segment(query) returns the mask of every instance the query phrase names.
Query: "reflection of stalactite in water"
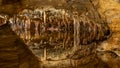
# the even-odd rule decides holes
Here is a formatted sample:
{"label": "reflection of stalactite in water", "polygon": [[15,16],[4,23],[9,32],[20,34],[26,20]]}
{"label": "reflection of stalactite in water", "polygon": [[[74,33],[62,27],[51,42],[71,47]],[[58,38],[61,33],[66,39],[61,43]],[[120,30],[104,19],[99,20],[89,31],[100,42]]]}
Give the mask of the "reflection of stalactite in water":
{"label": "reflection of stalactite in water", "polygon": [[[65,11],[67,10],[59,9],[55,9],[51,8],[53,9],[38,9],[32,10],[26,9],[21,12],[19,12],[19,14],[13,16],[12,20],[11,18],[12,24],[13,31],[14,30],[23,30],[23,31],[19,31],[19,32],[23,33],[26,28],[28,30],[30,29],[33,34],[31,35],[39,35],[43,30],[43,32],[48,30],[51,31],[61,31],[65,32],[70,31],[74,31],[74,32],[77,37],[76,33],[79,34],[80,34],[80,44],[87,44],[95,41],[98,40],[98,41],[104,39],[106,36],[108,32],[109,35],[109,30],[107,26],[107,25],[99,23],[93,21],[88,19],[85,14],[81,15],[81,17],[77,16],[81,18],[76,19],[75,21],[80,22],[75,24],[74,24],[73,21],[72,14],[68,14],[70,13]],[[38,19],[40,20],[36,21],[34,19]],[[77,29],[76,28],[80,30],[74,30],[72,29]],[[80,23],[80,27],[78,27],[79,25]],[[33,19],[33,21],[31,20]],[[74,25],[73,27],[73,23]],[[35,27],[32,27],[33,26]]]}
{"label": "reflection of stalactite in water", "polygon": [[[25,39],[28,45],[29,44],[32,42],[34,43],[38,43],[39,45],[37,49],[44,49],[44,60],[49,57],[45,55],[49,53],[49,50],[52,49],[54,50],[50,52],[55,52],[57,48],[58,51],[59,49],[59,54],[62,51],[71,49],[73,46],[75,51],[79,47],[81,46],[79,45],[85,45],[90,44],[94,42],[100,42],[98,41],[103,40],[109,36],[110,32],[108,26],[103,23],[98,23],[91,20],[84,14],[83,14],[79,16],[78,15],[74,16],[73,15],[68,13],[64,10],[38,10],[38,9],[30,13],[24,13],[26,12],[17,15],[14,17],[13,18],[12,24],[14,27],[12,28],[18,28],[16,29],[21,30],[19,35],[24,35],[23,39]],[[17,27],[18,24],[20,28]],[[30,44],[33,45],[35,44]],[[18,21],[19,23],[17,23]]]}

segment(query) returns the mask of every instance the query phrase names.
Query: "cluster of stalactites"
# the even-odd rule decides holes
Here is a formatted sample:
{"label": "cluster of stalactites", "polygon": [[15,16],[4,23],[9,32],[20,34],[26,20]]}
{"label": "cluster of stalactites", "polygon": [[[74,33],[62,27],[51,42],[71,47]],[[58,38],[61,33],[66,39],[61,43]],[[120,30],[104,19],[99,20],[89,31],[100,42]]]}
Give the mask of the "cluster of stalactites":
{"label": "cluster of stalactites", "polygon": [[74,23],[80,23],[78,24],[79,26],[79,30],[78,28],[79,34],[78,35],[79,39],[79,43],[80,45],[84,45],[89,44],[93,42],[98,42],[102,41],[106,39],[110,36],[110,30],[107,24],[105,23],[98,23],[94,21],[89,19],[85,14],[80,14],[82,15],[75,19],[78,20]]}
{"label": "cluster of stalactites", "polygon": [[[36,28],[35,29],[39,28],[38,27],[39,25],[41,29],[42,26],[42,30],[50,30],[52,31],[57,30],[61,31],[60,30],[68,31],[70,27],[68,26],[70,25],[72,26],[73,20],[72,16],[66,11],[62,9],[56,9],[53,8],[49,9],[38,9],[32,10],[26,9],[21,12],[18,12],[20,13],[14,16],[14,17],[10,19],[11,23],[13,24],[17,23],[18,24],[23,24],[27,26],[23,26],[28,29],[32,28],[31,27],[30,25],[32,24],[36,25]],[[70,28],[72,29],[72,27]]]}
{"label": "cluster of stalactites", "polygon": [[[29,40],[31,35],[36,35],[36,36],[43,32],[48,31],[60,31],[67,32],[71,31],[74,32],[75,39],[74,39],[75,41],[78,40],[77,45],[81,44],[85,45],[83,44],[88,44],[93,42],[97,42],[98,41],[103,40],[109,37],[110,33],[110,29],[109,29],[108,25],[107,25],[104,23],[98,23],[94,21],[89,19],[85,14],[81,14],[79,17],[77,12],[76,12],[72,14],[71,15],[68,11],[61,9],[56,9],[53,8],[49,9],[38,9],[32,10],[26,9],[20,12],[16,15],[15,15],[11,18],[9,20],[11,24],[12,29],[18,33],[20,34],[18,35],[25,35],[30,37],[27,37]],[[6,19],[1,17],[1,22],[3,18],[4,19]],[[31,33],[32,32],[34,33]]]}
{"label": "cluster of stalactites", "polygon": [[73,20],[72,15],[69,14],[69,12],[62,9],[55,9],[51,8],[53,9],[36,9],[34,10],[26,9],[20,12],[16,15],[15,15],[11,18],[9,20],[11,24],[11,26],[13,30],[14,31],[21,37],[24,39],[28,39],[27,40],[31,39],[31,37],[38,38],[39,35],[40,37],[40,34],[47,31],[54,32],[54,31],[56,32],[60,31],[58,32],[73,32]]}

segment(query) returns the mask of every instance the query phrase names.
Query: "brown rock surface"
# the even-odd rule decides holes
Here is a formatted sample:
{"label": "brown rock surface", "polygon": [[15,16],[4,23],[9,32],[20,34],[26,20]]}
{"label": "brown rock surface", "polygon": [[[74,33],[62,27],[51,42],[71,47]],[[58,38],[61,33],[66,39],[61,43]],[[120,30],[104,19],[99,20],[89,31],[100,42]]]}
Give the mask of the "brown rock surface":
{"label": "brown rock surface", "polygon": [[39,61],[38,60],[33,54],[27,47],[19,37],[13,32],[8,24],[4,24],[6,25],[2,25],[0,28],[0,68],[39,68],[39,63],[38,65]]}
{"label": "brown rock surface", "polygon": [[120,45],[120,26],[119,28],[120,22],[120,1],[118,0],[99,0],[98,3],[99,3],[99,7],[98,9],[102,17],[102,18],[106,19],[111,29],[112,33],[111,37],[109,37],[111,38],[107,40],[100,45],[101,46],[97,48],[100,49],[100,50],[103,55],[102,56],[98,56],[101,57],[102,60],[106,62],[109,66],[109,67],[114,68],[119,68],[120,66],[119,67],[120,63],[119,65],[120,59],[120,47],[119,49]]}

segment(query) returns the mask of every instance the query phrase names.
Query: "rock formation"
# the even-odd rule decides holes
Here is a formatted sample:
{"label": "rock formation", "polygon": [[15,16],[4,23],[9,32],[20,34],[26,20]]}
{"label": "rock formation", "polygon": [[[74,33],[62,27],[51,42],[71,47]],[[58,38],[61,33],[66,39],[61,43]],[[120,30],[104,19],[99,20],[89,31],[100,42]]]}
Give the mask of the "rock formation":
{"label": "rock formation", "polygon": [[[3,25],[4,23],[0,24],[0,41],[1,39],[0,46],[0,55],[1,53],[0,60],[0,67],[3,68],[9,67],[14,68],[20,67],[21,68],[38,68],[39,64],[40,64],[41,67],[48,68],[52,67],[57,68],[71,68],[80,68],[78,67],[85,68],[89,68],[87,67],[94,68],[119,68],[120,66],[119,61],[120,63],[120,51],[119,46],[120,35],[119,31],[120,31],[119,27],[120,19],[119,21],[120,16],[120,12],[119,6],[120,8],[120,4],[119,0],[58,0],[46,0],[14,0],[10,1],[6,0],[0,0],[0,13],[6,14],[10,16],[10,18],[14,18],[15,17],[18,22],[17,27],[22,28],[24,27],[19,26],[20,25],[24,25],[26,29],[27,28],[23,34],[19,33],[23,31],[18,31],[19,35],[26,44],[32,43],[33,44],[27,46],[22,42],[21,41],[16,34],[9,29],[8,25]],[[16,18],[18,16],[14,16],[21,13],[18,12],[22,12],[26,8],[30,10],[29,12],[30,14],[33,10],[38,11],[37,7],[41,9],[46,8],[50,8],[52,7],[56,9],[63,9],[70,12],[71,15],[73,12],[83,19],[85,18],[85,20],[80,20],[76,18],[75,17],[77,24],[74,25],[76,26],[73,31],[76,31],[76,33],[67,33],[69,32],[64,33],[66,29],[62,28],[63,29],[63,33],[57,33],[58,28],[50,28],[51,26],[54,27],[54,25],[57,25],[60,29],[61,25],[54,23],[50,23],[43,25],[43,26],[37,26],[39,25],[48,21],[55,22],[55,19],[51,21],[52,20],[40,18],[35,18],[40,14],[32,16],[36,17],[34,18],[22,17]],[[40,49],[44,49],[44,59],[47,61],[43,61],[39,63],[39,61],[35,56],[36,55],[40,55]],[[68,27],[70,28],[67,23],[62,23],[64,27]],[[26,26],[25,23],[19,23],[27,20],[28,29]],[[49,30],[43,34],[40,34],[40,31]],[[31,52],[28,48],[28,47],[34,50],[36,52]],[[5,20],[2,18],[0,18],[1,22]],[[73,27],[72,23],[72,28],[67,31],[71,31]],[[39,23],[37,22],[42,21],[42,23],[37,24]],[[74,22],[74,19],[69,19]],[[47,29],[42,27],[44,26],[48,28]],[[82,27],[86,29],[84,29],[80,28],[80,30],[79,27]],[[28,30],[30,30],[31,29],[32,26],[32,32]],[[30,22],[33,24],[30,26]],[[74,47],[73,50],[70,48]],[[43,45],[44,46],[39,46],[39,45]],[[76,45],[80,45],[81,46],[76,46]],[[9,20],[13,21],[12,19]],[[17,30],[18,28],[14,29]],[[92,29],[92,31],[89,30]],[[90,35],[87,34],[90,33]],[[102,42],[99,41],[102,40]],[[38,28],[35,27],[40,27]],[[24,35],[25,37],[22,36]],[[46,46],[49,45],[48,47]],[[63,59],[60,58],[65,58]]]}
{"label": "rock formation", "polygon": [[39,61],[37,57],[31,52],[21,39],[14,33],[10,27],[10,24],[7,23],[1,26],[0,27],[0,41],[1,39],[0,44],[0,67],[3,68],[40,68],[39,65]]}

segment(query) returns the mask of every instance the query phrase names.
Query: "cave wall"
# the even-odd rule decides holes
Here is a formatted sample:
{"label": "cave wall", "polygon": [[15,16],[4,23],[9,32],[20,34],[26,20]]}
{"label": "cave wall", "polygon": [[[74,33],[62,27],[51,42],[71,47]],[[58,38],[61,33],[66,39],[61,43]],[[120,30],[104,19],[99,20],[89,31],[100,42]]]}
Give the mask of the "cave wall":
{"label": "cave wall", "polygon": [[120,19],[120,1],[118,0],[99,0],[98,5],[99,3],[99,9],[98,7],[99,12],[104,19],[106,19],[106,20],[109,24],[112,30],[115,31],[119,31]]}
{"label": "cave wall", "polygon": [[39,59],[31,52],[21,39],[14,33],[10,27],[11,26],[7,24],[3,24],[5,25],[0,26],[0,41],[1,39],[0,44],[0,68],[41,68],[39,67],[40,63]]}
{"label": "cave wall", "polygon": [[[119,44],[120,36],[120,26],[119,28],[120,22],[120,0],[98,0],[100,1],[96,1],[97,6],[98,6],[97,8],[102,18],[107,21],[108,25],[109,25],[112,33],[111,37],[106,41],[100,45],[102,46],[98,47],[101,48],[107,53],[104,53],[102,57],[101,57],[103,61],[107,63],[109,66],[109,67],[114,68],[118,68],[120,67],[119,64],[120,60],[118,59],[120,59],[119,54],[120,56],[120,50],[119,52],[120,46],[120,42]],[[111,54],[106,51],[114,52],[113,53],[117,56],[115,57],[108,55]]]}

